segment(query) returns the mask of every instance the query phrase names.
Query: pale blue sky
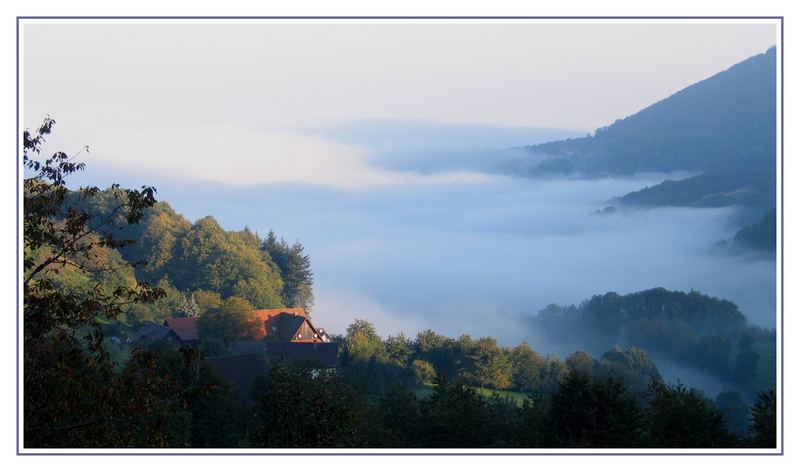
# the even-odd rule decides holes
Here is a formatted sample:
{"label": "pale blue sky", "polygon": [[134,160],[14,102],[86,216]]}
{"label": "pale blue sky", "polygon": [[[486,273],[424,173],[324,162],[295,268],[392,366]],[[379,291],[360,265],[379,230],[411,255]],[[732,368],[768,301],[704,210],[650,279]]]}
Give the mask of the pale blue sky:
{"label": "pale blue sky", "polygon": [[[377,168],[367,162],[373,150],[361,145],[339,142],[319,130],[378,119],[484,124],[496,127],[573,129],[582,133],[610,123],[772,46],[775,42],[775,26],[763,24],[376,24],[78,25],[25,25],[24,30],[24,125],[34,127],[46,113],[59,122],[52,144],[72,150],[89,143],[92,151],[87,161],[125,168],[144,168],[153,173],[227,184],[305,183],[354,188],[437,180],[437,176],[423,176]],[[473,181],[481,176],[463,174],[439,176],[452,181]]]}

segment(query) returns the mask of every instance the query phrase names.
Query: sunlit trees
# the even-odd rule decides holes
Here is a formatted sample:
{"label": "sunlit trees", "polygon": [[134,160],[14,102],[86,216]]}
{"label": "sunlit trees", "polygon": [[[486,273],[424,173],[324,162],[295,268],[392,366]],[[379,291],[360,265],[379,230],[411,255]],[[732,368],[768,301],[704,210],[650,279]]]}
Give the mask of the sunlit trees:
{"label": "sunlit trees", "polygon": [[389,360],[400,366],[405,366],[408,364],[410,356],[414,353],[414,347],[412,341],[406,337],[403,333],[399,333],[398,335],[388,336],[385,342],[385,348],[386,354]]}
{"label": "sunlit trees", "polygon": [[424,384],[432,383],[436,377],[436,371],[432,364],[427,361],[420,359],[416,359],[412,362],[411,367],[414,373],[414,377],[417,383]]}
{"label": "sunlit trees", "polygon": [[150,210],[146,212],[142,222],[138,224],[139,233],[137,237],[137,244],[128,250],[126,254],[129,258],[140,259],[146,261],[146,265],[139,267],[137,273],[145,280],[153,284],[160,280],[167,275],[166,271],[175,253],[175,246],[179,238],[191,229],[192,225],[188,220],[173,210],[167,203],[159,202]]}
{"label": "sunlit trees", "polygon": [[314,302],[313,289],[313,274],[309,255],[305,253],[305,247],[298,241],[291,245],[282,239],[278,239],[274,232],[270,231],[262,244],[262,249],[268,254],[278,267],[284,283],[282,293],[283,300],[286,306],[299,306],[310,312]]}
{"label": "sunlit trees", "polygon": [[495,338],[485,337],[477,340],[470,356],[472,360],[472,369],[469,376],[482,388],[487,385],[500,389],[508,388],[511,384],[512,367],[510,362],[504,351],[499,347]]}
{"label": "sunlit trees", "polygon": [[510,357],[512,372],[512,378],[513,388],[519,391],[530,392],[538,390],[538,386],[539,372],[544,368],[544,364],[540,355],[525,342],[523,342],[511,350]]}
{"label": "sunlit trees", "polygon": [[385,357],[385,349],[382,341],[372,323],[366,320],[358,319],[349,325],[346,331],[345,340],[346,350],[349,357],[353,359],[368,360],[373,357],[383,360]]}
{"label": "sunlit trees", "polygon": [[284,306],[281,294],[283,284],[280,275],[268,255],[260,251],[257,245],[247,244],[247,239],[236,233],[224,231],[212,217],[206,217],[196,221],[189,230],[176,240],[175,251],[168,268],[171,281],[180,290],[207,290],[219,293],[224,298],[235,296],[247,299],[251,304],[259,308],[270,308]]}
{"label": "sunlit trees", "polygon": [[253,307],[247,300],[237,297],[230,297],[223,302],[219,308],[210,311],[198,319],[201,339],[206,337],[219,339],[226,343],[240,339],[256,339],[261,329],[259,318],[253,316]]}

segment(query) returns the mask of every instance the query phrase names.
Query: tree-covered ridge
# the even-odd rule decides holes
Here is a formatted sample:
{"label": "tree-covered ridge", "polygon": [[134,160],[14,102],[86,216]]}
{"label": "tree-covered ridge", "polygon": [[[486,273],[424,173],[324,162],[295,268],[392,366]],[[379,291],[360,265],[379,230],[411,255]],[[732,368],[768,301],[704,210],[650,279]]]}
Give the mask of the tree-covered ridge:
{"label": "tree-covered ridge", "polygon": [[[638,207],[676,206],[703,208],[736,206],[739,220],[747,221],[759,218],[754,222],[744,226],[733,236],[732,249],[737,253],[743,250],[760,252],[765,255],[774,255],[776,248],[776,212],[775,208],[776,188],[776,175],[774,171],[729,171],[725,172],[708,172],[681,180],[667,180],[659,184],[629,193],[615,200],[624,205]],[[716,244],[718,248],[727,247],[729,242],[725,239]]]}
{"label": "tree-covered ridge", "polygon": [[766,213],[761,219],[754,223],[745,226],[736,233],[733,240],[734,247],[759,251],[765,253],[774,255],[776,251],[776,212],[774,209]]}
{"label": "tree-covered ridge", "polygon": [[[674,360],[709,372],[720,378],[733,382],[745,391],[752,393],[774,383],[774,358],[759,354],[760,349],[775,350],[775,333],[748,325],[746,318],[733,303],[693,291],[688,293],[658,288],[621,296],[613,292],[593,297],[578,306],[563,307],[552,305],[541,311],[535,322],[536,327],[561,340],[581,343],[589,349],[604,349],[613,344],[629,344],[667,356]],[[769,374],[766,383],[760,374]]]}
{"label": "tree-covered ridge", "polygon": [[[774,398],[768,392],[753,400],[751,409],[736,392],[724,392],[715,401],[681,384],[664,383],[646,352],[636,348],[613,348],[596,360],[584,352],[574,352],[563,361],[554,356],[542,356],[524,342],[515,347],[500,347],[493,338],[473,339],[466,334],[454,339],[426,329],[412,338],[399,334],[381,338],[368,320],[355,320],[338,340],[341,349],[339,369],[309,375],[314,366],[276,364],[253,383],[257,426],[249,438],[252,445],[271,447],[325,446],[334,447],[732,447],[774,443]],[[521,391],[524,397],[507,395],[505,387]],[[308,424],[302,420],[311,416],[322,419]],[[485,387],[500,388],[487,394]]]}
{"label": "tree-covered ridge", "polygon": [[621,204],[633,206],[677,206],[710,208],[737,205],[742,205],[765,210],[775,205],[775,171],[728,171],[726,172],[708,172],[681,180],[667,180],[659,184],[626,194],[618,200]]}
{"label": "tree-covered ridge", "polygon": [[[132,283],[138,281],[163,289],[167,296],[155,304],[129,307],[126,312],[129,321],[162,320],[170,317],[192,315],[186,311],[186,298],[195,299],[200,312],[218,307],[222,300],[232,297],[246,300],[253,308],[273,308],[299,305],[309,310],[313,302],[313,274],[310,268],[310,258],[301,243],[288,244],[271,232],[264,239],[247,228],[240,231],[225,231],[212,216],[202,218],[193,223],[173,210],[167,202],[157,202],[150,208],[144,209],[138,222],[130,224],[113,213],[113,189],[99,191],[90,198],[81,198],[76,191],[67,195],[71,206],[92,216],[91,221],[108,221],[104,233],[129,244],[110,252],[107,257],[136,263],[133,271],[126,272],[125,276]],[[84,271],[85,283],[95,283],[102,280]],[[65,273],[56,278],[61,285],[69,283]],[[77,274],[68,274],[71,279],[80,279]]]}
{"label": "tree-covered ridge", "polygon": [[[629,193],[615,200],[624,205],[643,207],[670,206],[699,207],[719,207],[734,206],[738,208],[739,219],[744,221],[755,219],[756,215],[761,215],[758,220],[741,228],[733,238],[731,247],[734,252],[755,251],[774,256],[776,249],[776,212],[775,208],[776,188],[776,176],[774,172],[744,171],[731,171],[727,172],[707,172],[697,176],[675,181],[667,180],[657,185]],[[722,238],[716,246],[720,248],[728,247],[728,241]]]}
{"label": "tree-covered ridge", "polygon": [[554,142],[528,147],[531,152],[567,161],[575,170],[623,173],[640,172],[663,172],[679,170],[719,171],[736,170],[774,170],[776,150],[776,51],[774,47],[709,78],[688,87],[632,115],[597,130],[593,136]]}
{"label": "tree-covered ridge", "polygon": [[638,398],[645,393],[653,382],[662,382],[662,377],[648,353],[635,347],[623,349],[616,345],[596,359],[582,351],[576,351],[562,360],[557,355],[538,352],[525,341],[515,346],[501,346],[494,337],[474,338],[466,334],[453,338],[428,330],[421,331],[414,337],[408,337],[401,333],[382,338],[377,333],[373,324],[366,320],[355,320],[348,328],[345,335],[337,338],[340,347],[339,372],[351,384],[372,396],[378,396],[393,385],[401,384],[423,395],[440,377],[461,383],[481,393],[491,392],[504,398],[511,398],[521,404],[526,395],[550,396],[557,392],[571,370],[591,379],[602,380],[614,379]]}

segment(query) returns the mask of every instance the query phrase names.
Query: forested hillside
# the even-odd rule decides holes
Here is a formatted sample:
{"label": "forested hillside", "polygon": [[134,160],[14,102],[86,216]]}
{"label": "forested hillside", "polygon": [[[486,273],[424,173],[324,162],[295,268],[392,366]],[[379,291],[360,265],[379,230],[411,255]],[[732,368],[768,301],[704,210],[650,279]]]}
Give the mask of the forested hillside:
{"label": "forested hillside", "polygon": [[[99,239],[111,237],[117,240],[133,242],[117,248],[94,248],[92,255],[98,268],[112,261],[133,263],[134,267],[122,267],[115,271],[89,271],[65,270],[53,278],[55,282],[64,286],[100,284],[110,285],[123,283],[131,286],[137,281],[163,289],[167,296],[152,305],[138,304],[124,308],[128,321],[160,321],[173,316],[196,315],[230,297],[245,299],[253,308],[271,308],[287,306],[301,306],[309,310],[313,304],[313,276],[310,259],[301,243],[289,244],[271,232],[264,238],[246,228],[240,231],[225,231],[211,215],[193,223],[173,210],[167,202],[158,202],[143,211],[138,223],[130,224],[115,210],[119,189],[111,188],[87,197],[76,191],[68,193],[66,203],[73,211],[91,214],[88,225],[99,229],[95,237]],[[186,313],[186,297],[196,301],[196,313]]]}
{"label": "forested hillside", "polygon": [[776,218],[778,213],[773,209],[756,222],[747,225],[737,232],[733,240],[734,247],[739,247],[749,249],[754,249],[765,253],[774,255],[776,251]]}
{"label": "forested hillside", "polygon": [[572,168],[579,171],[623,173],[642,172],[665,172],[679,170],[717,171],[740,170],[773,171],[776,151],[776,51],[774,47],[707,79],[690,86],[634,114],[605,127],[596,130],[593,136],[543,144],[527,148],[530,152],[569,162]]}
{"label": "forested hillside", "polygon": [[626,295],[611,292],[604,295],[597,295],[577,306],[549,306],[540,312],[534,323],[535,328],[545,330],[549,336],[565,341],[578,342],[590,350],[604,349],[615,344],[632,345],[666,356],[676,361],[705,371],[719,378],[732,382],[751,395],[775,383],[775,372],[775,349],[775,332],[748,325],[745,317],[732,302],[694,292],[687,293],[658,288]]}
{"label": "forested hillside", "polygon": [[[702,171],[700,175],[679,180],[666,180],[660,184],[629,193],[616,199],[619,204],[637,207],[675,206],[680,207],[736,207],[738,225],[747,225],[734,237],[733,253],[756,250],[767,256],[775,253],[774,224],[770,227],[771,215],[775,215],[777,130],[776,107],[776,51],[774,47],[707,79],[690,86],[632,115],[596,130],[593,136],[547,143],[524,148],[539,157],[528,164],[516,165],[527,174],[571,173],[588,174],[625,174],[645,172]],[[729,236],[720,234],[721,247]]]}
{"label": "forested hillside", "polygon": [[762,212],[775,206],[775,173],[770,171],[729,171],[727,172],[707,172],[700,175],[680,180],[666,180],[660,184],[629,193],[618,200],[621,204],[633,206],[678,206],[707,208],[738,205]]}

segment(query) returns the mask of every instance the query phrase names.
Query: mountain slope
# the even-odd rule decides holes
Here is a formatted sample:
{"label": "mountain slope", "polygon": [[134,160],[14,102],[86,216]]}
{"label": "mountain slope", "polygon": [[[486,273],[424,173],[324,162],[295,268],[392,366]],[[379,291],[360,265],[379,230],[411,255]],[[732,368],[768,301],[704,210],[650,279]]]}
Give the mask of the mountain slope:
{"label": "mountain slope", "polygon": [[667,180],[657,185],[632,192],[620,198],[620,203],[632,206],[677,206],[700,207],[721,207],[735,205],[746,205],[765,210],[775,205],[775,173],[767,171],[740,171],[708,172],[682,180]]}
{"label": "mountain slope", "polygon": [[572,161],[578,170],[623,173],[654,171],[692,170],[713,171],[738,170],[774,170],[776,144],[776,51],[773,47],[705,80],[692,85],[644,109],[609,126],[596,130],[594,136],[553,142],[525,148],[534,153]]}

